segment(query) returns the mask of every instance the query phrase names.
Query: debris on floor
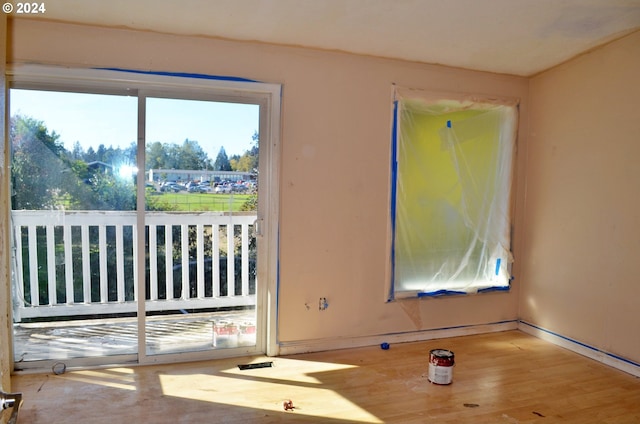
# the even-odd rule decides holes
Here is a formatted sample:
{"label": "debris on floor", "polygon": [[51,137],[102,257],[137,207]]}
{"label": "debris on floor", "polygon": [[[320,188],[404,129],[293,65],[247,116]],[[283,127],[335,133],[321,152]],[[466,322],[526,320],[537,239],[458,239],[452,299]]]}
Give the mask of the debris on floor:
{"label": "debris on floor", "polygon": [[56,375],[60,375],[65,373],[66,371],[66,364],[61,362],[56,362],[52,367],[52,372]]}

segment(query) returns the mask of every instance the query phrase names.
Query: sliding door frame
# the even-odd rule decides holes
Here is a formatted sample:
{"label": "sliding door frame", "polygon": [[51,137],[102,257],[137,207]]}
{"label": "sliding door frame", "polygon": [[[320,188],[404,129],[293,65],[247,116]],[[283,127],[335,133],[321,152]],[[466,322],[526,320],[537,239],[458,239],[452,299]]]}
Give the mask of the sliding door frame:
{"label": "sliding door frame", "polygon": [[[9,88],[136,96],[138,100],[138,125],[137,154],[138,168],[144,173],[145,165],[145,141],[146,98],[161,96],[184,99],[253,104],[260,105],[259,117],[260,181],[258,198],[257,231],[258,254],[256,310],[259,333],[256,340],[256,352],[272,356],[278,355],[277,330],[277,304],[279,247],[278,242],[279,220],[280,140],[281,85],[232,78],[223,78],[205,75],[156,73],[122,70],[96,69],[74,69],[34,65],[8,66],[6,95]],[[237,354],[233,349],[225,350],[159,355],[147,355],[145,336],[145,265],[137,267],[136,281],[138,292],[137,318],[138,330],[138,351],[134,362],[138,364],[165,363],[209,359]],[[145,216],[145,184],[137,184],[137,264],[144,264]],[[73,363],[79,367],[100,365],[100,358],[81,358]],[[116,362],[131,365],[131,354],[121,357],[109,357],[109,364]],[[5,151],[9,151],[7,129],[5,128]],[[9,163],[5,163],[5,174]]]}

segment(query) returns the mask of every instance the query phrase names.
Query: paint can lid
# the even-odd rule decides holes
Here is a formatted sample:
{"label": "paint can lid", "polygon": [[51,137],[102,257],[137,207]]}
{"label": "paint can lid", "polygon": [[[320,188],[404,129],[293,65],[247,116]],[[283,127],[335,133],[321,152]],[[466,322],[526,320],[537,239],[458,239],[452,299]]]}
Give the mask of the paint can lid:
{"label": "paint can lid", "polygon": [[434,349],[430,351],[430,355],[431,355],[438,358],[452,358],[454,357],[454,353],[452,351],[444,349]]}

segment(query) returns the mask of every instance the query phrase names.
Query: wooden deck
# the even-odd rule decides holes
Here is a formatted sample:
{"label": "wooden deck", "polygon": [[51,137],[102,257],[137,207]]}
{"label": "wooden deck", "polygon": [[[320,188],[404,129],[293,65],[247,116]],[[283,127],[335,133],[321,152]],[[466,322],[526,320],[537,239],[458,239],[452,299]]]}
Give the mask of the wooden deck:
{"label": "wooden deck", "polygon": [[[525,424],[570,423],[589,424],[640,423],[640,379],[518,331],[504,332],[412,343],[394,344],[386,351],[377,346],[272,358],[253,357],[159,366],[131,367],[68,372],[62,375],[19,375],[12,378],[14,391],[23,393],[24,399],[19,422],[38,424],[75,423],[244,423],[352,423]],[[436,348],[450,349],[456,354],[452,382],[448,385],[434,385],[427,380],[429,351]],[[238,363],[273,361],[273,367],[239,370]],[[283,402],[292,400],[294,410],[284,411]]]}
{"label": "wooden deck", "polygon": [[[92,357],[135,354],[137,350],[137,318],[111,318],[107,319],[81,320],[40,323],[14,323],[14,347],[16,368],[20,370],[20,361],[54,360],[63,360],[71,358]],[[148,317],[146,332],[148,351],[154,354],[171,353],[188,349],[195,350],[208,350],[212,348],[213,338],[213,322],[227,322],[236,324],[255,323],[255,310],[247,310],[177,315],[167,315]],[[255,345],[255,334],[238,338],[239,345]],[[231,347],[228,340],[218,340],[219,347]]]}

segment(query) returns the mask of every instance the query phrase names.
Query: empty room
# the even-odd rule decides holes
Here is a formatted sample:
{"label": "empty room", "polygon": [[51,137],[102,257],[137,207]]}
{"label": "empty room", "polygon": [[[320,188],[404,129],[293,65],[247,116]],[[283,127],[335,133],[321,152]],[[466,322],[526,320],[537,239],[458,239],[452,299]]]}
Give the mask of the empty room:
{"label": "empty room", "polygon": [[387,0],[97,1],[53,0],[27,3],[5,2],[0,15],[3,149],[0,177],[0,384],[0,423],[556,423],[640,423],[640,280],[634,266],[640,252],[640,108],[640,0],[511,0],[393,1]]}

